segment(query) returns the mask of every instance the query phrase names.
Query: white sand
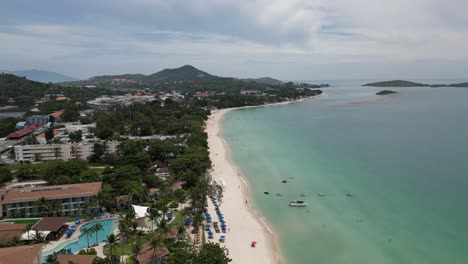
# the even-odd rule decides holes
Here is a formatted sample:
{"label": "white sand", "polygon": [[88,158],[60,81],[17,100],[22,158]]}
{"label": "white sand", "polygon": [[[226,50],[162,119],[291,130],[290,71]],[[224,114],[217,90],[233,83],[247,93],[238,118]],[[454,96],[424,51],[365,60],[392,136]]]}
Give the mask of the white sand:
{"label": "white sand", "polygon": [[[232,108],[228,109],[222,109],[212,113],[207,122],[206,132],[208,133],[208,143],[211,161],[213,162],[212,179],[225,185],[222,202],[220,208],[225,218],[229,231],[225,234],[215,234],[212,241],[217,242],[221,235],[226,235],[226,240],[225,245],[229,251],[229,255],[233,264],[241,263],[245,264],[272,263],[283,263],[285,262],[280,249],[277,236],[267,222],[254,208],[248,194],[249,189],[246,182],[233,163],[230,158],[229,150],[220,134],[220,123],[224,115],[228,112],[240,108]],[[208,200],[208,210],[214,221],[218,221],[212,201]],[[298,100],[266,105],[263,106],[279,105],[299,102],[316,96]],[[257,241],[257,246],[252,249],[250,245],[252,241]],[[261,106],[252,106],[253,107],[263,107]]]}
{"label": "white sand", "polygon": [[[225,185],[222,202],[220,207],[229,230],[226,234],[216,234],[214,239],[216,243],[220,235],[226,235],[226,240],[225,244],[229,251],[229,255],[233,264],[240,263],[283,263],[276,241],[274,234],[270,228],[260,221],[260,217],[251,207],[250,199],[248,198],[246,182],[238,174],[237,170],[230,160],[228,151],[224,144],[223,140],[220,136],[220,127],[219,123],[225,113],[233,109],[223,109],[213,113],[207,121],[208,144],[210,153],[210,158],[213,164],[212,178],[219,183],[223,181]],[[213,221],[218,221],[212,202],[209,200],[209,211],[213,218]],[[257,245],[254,249],[250,246],[252,241],[256,241]]]}

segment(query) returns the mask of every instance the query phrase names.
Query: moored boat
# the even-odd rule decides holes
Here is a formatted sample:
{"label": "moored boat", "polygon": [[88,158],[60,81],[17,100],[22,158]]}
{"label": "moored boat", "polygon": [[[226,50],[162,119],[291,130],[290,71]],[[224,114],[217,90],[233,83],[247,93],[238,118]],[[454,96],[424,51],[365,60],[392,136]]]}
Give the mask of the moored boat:
{"label": "moored boat", "polygon": [[306,205],[308,204],[303,201],[297,200],[293,200],[295,201],[290,201],[289,204],[289,206],[294,207],[303,207],[308,206]]}

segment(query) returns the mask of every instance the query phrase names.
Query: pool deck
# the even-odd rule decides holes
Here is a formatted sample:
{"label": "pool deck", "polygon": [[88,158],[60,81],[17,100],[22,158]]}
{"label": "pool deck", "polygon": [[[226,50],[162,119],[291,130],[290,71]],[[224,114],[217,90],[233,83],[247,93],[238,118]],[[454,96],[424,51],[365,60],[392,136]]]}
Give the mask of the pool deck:
{"label": "pool deck", "polygon": [[[70,238],[68,238],[64,235],[57,241],[50,241],[50,243],[43,246],[42,251],[43,254],[47,252],[53,251],[56,248],[66,243],[74,240],[75,239],[79,238],[79,237],[81,233],[80,231],[81,227],[89,223],[105,220],[116,220],[119,218],[115,217],[104,217],[100,218],[94,219],[93,220],[85,222],[83,222],[79,224],[78,225],[77,230],[72,234]],[[66,224],[70,226],[73,225],[77,225],[75,222],[67,222]],[[117,231],[113,229],[114,233]],[[101,243],[99,244],[105,244],[105,242]]]}

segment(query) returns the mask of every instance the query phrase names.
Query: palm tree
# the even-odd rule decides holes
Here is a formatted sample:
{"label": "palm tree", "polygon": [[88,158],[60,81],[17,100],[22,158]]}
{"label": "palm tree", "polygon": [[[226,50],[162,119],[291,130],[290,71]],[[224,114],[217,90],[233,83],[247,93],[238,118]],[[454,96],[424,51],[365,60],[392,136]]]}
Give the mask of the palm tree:
{"label": "palm tree", "polygon": [[53,216],[56,216],[58,210],[59,211],[63,211],[60,209],[62,209],[61,207],[62,205],[59,200],[51,200],[49,204],[49,212],[50,210],[49,214],[51,212]]}
{"label": "palm tree", "polygon": [[140,231],[137,231],[136,235],[138,239],[138,243],[139,245],[141,241],[141,237],[143,237],[145,235],[143,231],[139,230]]}
{"label": "palm tree", "polygon": [[25,230],[26,230],[27,234],[28,242],[30,239],[30,232],[32,229],[32,224],[28,224]]}
{"label": "palm tree", "polygon": [[49,200],[46,199],[48,198],[42,197],[37,201],[38,206],[41,210],[41,214],[43,214],[45,216],[49,209]]}
{"label": "palm tree", "polygon": [[115,244],[116,240],[116,238],[114,234],[110,234],[107,238],[107,242],[110,246],[110,256],[111,260],[113,256],[113,245]]}
{"label": "palm tree", "polygon": [[86,236],[87,240],[88,249],[89,247],[90,249],[89,238],[92,234],[93,232],[92,228],[83,228],[81,229],[81,233],[80,237],[85,236]]}
{"label": "palm tree", "polygon": [[42,233],[40,233],[40,232],[36,230],[34,235],[32,239],[34,245],[35,244],[49,244],[49,241],[47,241],[46,236],[42,235]]}
{"label": "palm tree", "polygon": [[102,224],[98,223],[96,223],[92,228],[93,232],[94,231],[96,235],[96,244],[99,244],[98,233],[99,231],[103,230],[103,228]]}
{"label": "palm tree", "polygon": [[157,226],[160,234],[163,236],[165,236],[169,230],[169,226],[167,220],[163,218],[159,221]]}
{"label": "palm tree", "polygon": [[132,245],[131,252],[132,250],[133,257],[136,263],[137,261],[137,257],[142,247],[140,243],[135,243]]}
{"label": "palm tree", "polygon": [[153,260],[156,254],[156,250],[162,243],[162,238],[160,234],[155,234],[151,239],[149,244],[153,251],[152,254],[152,255]]}
{"label": "palm tree", "polygon": [[129,228],[127,224],[126,223],[125,219],[120,219],[118,224],[118,228],[120,233],[121,251],[121,257],[123,257],[124,241],[125,239],[128,235],[128,228]]}
{"label": "palm tree", "polygon": [[148,218],[151,222],[152,226],[152,231],[154,231],[154,221],[156,221],[160,216],[160,215],[157,209],[155,208],[156,209],[151,209],[151,210],[147,216]]}

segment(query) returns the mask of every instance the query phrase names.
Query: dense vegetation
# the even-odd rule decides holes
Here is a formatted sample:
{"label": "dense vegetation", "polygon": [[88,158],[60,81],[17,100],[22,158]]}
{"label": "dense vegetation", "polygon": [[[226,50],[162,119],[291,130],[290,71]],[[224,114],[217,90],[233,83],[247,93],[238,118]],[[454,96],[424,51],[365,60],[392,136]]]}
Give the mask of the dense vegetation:
{"label": "dense vegetation", "polygon": [[399,92],[388,90],[384,90],[377,92],[376,95],[384,95],[395,94]]}
{"label": "dense vegetation", "polygon": [[74,102],[85,102],[101,95],[110,94],[115,93],[107,89],[99,88],[67,87],[64,87],[49,83],[44,83],[32,81],[25,78],[9,74],[0,74],[0,106],[11,105],[16,105],[22,107],[30,107],[36,101],[42,98],[46,94],[63,94],[68,97]]}
{"label": "dense vegetation", "polygon": [[368,83],[363,86],[384,87],[468,87],[468,82],[459,83],[455,84],[426,84],[408,81],[400,80],[395,80],[391,81],[377,82],[372,83]]}

